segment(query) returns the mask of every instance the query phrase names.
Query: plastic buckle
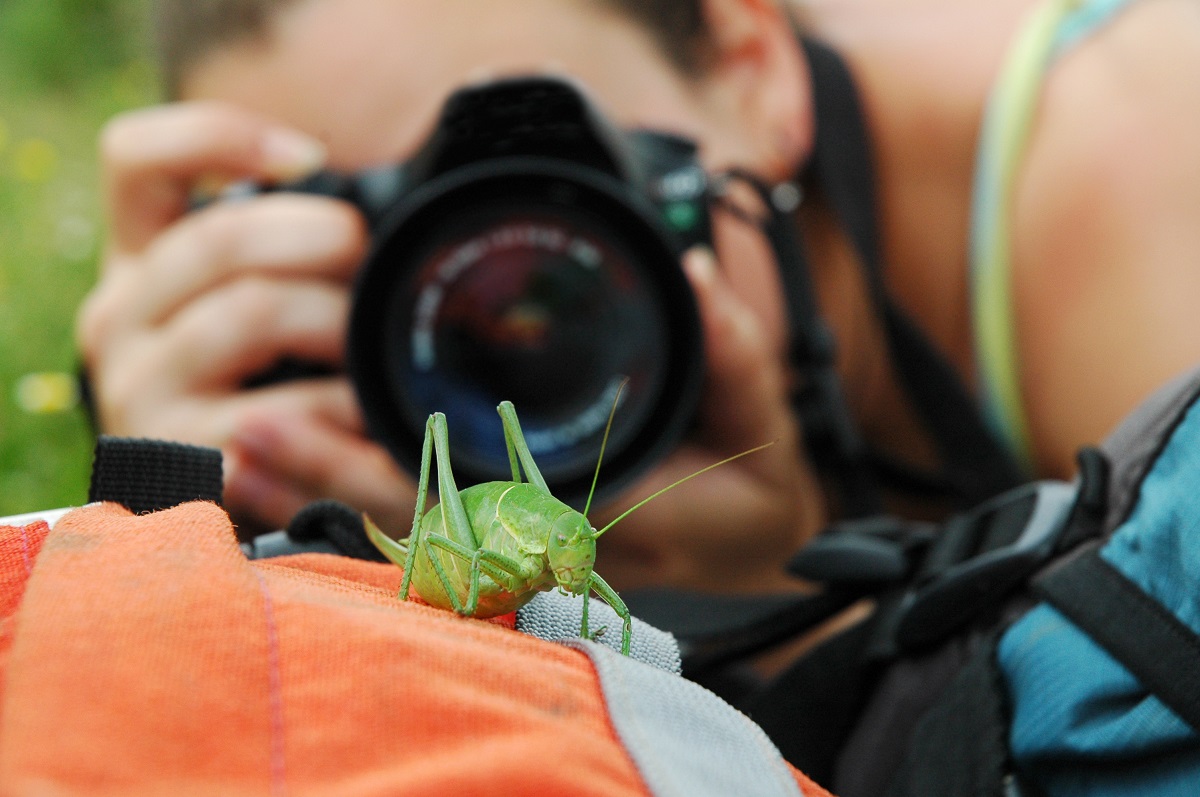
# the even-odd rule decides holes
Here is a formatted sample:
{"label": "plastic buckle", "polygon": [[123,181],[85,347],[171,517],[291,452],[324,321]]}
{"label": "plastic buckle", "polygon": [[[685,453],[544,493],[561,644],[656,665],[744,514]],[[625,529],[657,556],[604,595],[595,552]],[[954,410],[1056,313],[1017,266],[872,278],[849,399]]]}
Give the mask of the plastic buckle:
{"label": "plastic buckle", "polygon": [[241,542],[240,546],[248,559],[262,559],[306,553],[318,553],[342,555],[342,551],[328,540],[320,539],[309,541],[298,541],[285,530],[278,530],[258,536],[247,542]]}
{"label": "plastic buckle", "polygon": [[[926,564],[916,586],[901,600],[892,626],[894,643],[904,650],[926,647],[942,640],[984,611],[993,607],[1051,557],[1080,491],[1077,484],[1054,481],[1041,481],[1022,486],[994,498],[967,514],[951,520],[945,530],[946,537],[934,543],[926,557]],[[1028,503],[1028,517],[1014,542],[987,548],[987,540],[1001,515],[1022,509],[1021,503]],[[946,550],[952,550],[956,561],[947,559]]]}
{"label": "plastic buckle", "polygon": [[891,589],[908,581],[913,573],[914,565],[936,537],[936,528],[933,524],[902,520],[891,516],[879,515],[835,523],[795,554],[786,567],[792,576],[823,584],[854,588],[865,594]]}

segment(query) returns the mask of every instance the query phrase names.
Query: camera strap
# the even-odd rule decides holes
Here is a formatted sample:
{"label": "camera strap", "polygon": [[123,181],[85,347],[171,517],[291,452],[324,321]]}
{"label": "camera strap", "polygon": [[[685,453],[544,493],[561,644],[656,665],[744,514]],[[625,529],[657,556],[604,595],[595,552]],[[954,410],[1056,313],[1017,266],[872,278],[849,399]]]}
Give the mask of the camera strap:
{"label": "camera strap", "polygon": [[[976,403],[948,360],[891,297],[884,282],[875,193],[875,176],[861,102],[851,74],[841,57],[827,45],[802,36],[800,40],[810,66],[817,132],[812,156],[800,176],[801,181],[824,197],[853,244],[863,268],[871,303],[884,328],[889,357],[900,383],[937,450],[941,472],[926,473],[892,459],[862,443],[857,432],[847,437],[841,425],[852,423],[839,389],[816,392],[817,409],[806,412],[816,417],[817,428],[829,427],[834,455],[847,461],[833,472],[871,470],[878,479],[903,491],[945,496],[959,506],[972,506],[1023,481],[1021,471],[1011,455],[987,428]],[[780,232],[776,247],[792,320],[793,358],[802,374],[818,366],[825,369],[820,379],[835,379],[831,367],[834,344],[819,339],[829,332],[818,316],[805,252],[791,223],[789,233]],[[863,498],[846,508],[875,505]],[[854,475],[855,483],[870,484],[867,477]],[[797,240],[794,246],[781,242],[787,235]]]}
{"label": "camera strap", "polygon": [[867,446],[850,412],[836,369],[836,339],[819,308],[806,254],[790,214],[800,197],[778,193],[759,178],[745,171],[734,169],[720,175],[725,180],[742,182],[756,192],[766,210],[764,217],[752,219],[737,208],[727,205],[728,209],[759,227],[769,242],[777,260],[788,311],[789,357],[798,378],[792,397],[792,404],[801,421],[807,451],[817,468],[833,476],[842,515],[849,517],[865,517],[880,514],[883,510],[878,480],[869,460]]}

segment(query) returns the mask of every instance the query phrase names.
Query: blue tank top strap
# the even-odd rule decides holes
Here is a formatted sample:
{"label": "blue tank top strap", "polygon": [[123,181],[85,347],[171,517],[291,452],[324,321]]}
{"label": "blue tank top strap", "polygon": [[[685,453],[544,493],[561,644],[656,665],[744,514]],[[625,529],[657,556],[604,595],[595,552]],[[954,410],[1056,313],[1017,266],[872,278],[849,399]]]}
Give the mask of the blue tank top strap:
{"label": "blue tank top strap", "polygon": [[1058,55],[1089,35],[1107,22],[1133,0],[1085,0],[1063,19],[1054,43],[1054,55]]}
{"label": "blue tank top strap", "polygon": [[1110,20],[1134,0],[1044,0],[1031,11],[1010,48],[986,107],[977,154],[971,213],[970,252],[970,280],[972,319],[981,403],[988,422],[1030,474],[1034,456],[1025,411],[1020,394],[1011,281],[1010,247],[1012,198],[1017,173],[1027,144],[1046,72],[1056,58]]}

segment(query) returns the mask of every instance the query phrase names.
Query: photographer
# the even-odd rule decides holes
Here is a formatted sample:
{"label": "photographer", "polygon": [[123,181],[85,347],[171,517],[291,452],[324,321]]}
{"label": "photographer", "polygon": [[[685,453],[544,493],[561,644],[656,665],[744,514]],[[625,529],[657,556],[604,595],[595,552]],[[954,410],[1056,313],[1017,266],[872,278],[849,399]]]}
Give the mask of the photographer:
{"label": "photographer", "polygon": [[[366,224],[351,205],[328,197],[282,193],[189,209],[195,195],[240,180],[284,182],[324,167],[346,172],[407,159],[425,139],[447,94],[487,77],[554,71],[573,77],[617,125],[670,131],[696,139],[707,170],[741,169],[772,185],[794,179],[811,159],[817,134],[811,64],[784,8],[769,0],[505,0],[501,2],[348,0],[159,2],[163,65],[172,104],[124,115],[109,126],[102,141],[111,236],[100,282],[80,313],[79,331],[101,428],[108,433],[169,438],[221,447],[227,458],[226,502],[245,529],[280,527],[307,501],[332,496],[369,512],[396,534],[411,523],[415,484],[365,432],[350,384],[335,375],[246,388],[245,382],[285,356],[341,366],[352,279],[369,246]],[[1011,300],[1000,313],[1011,321],[1018,402],[1005,411],[1015,456],[1041,475],[1066,475],[1078,445],[1097,439],[1142,396],[1200,356],[1192,298],[1200,293],[1193,257],[1200,234],[1200,157],[1192,143],[1200,112],[1195,82],[1171,78],[1200,67],[1200,28],[1189,0],[1136,1],[1071,46],[1046,74],[1042,108],[1018,173],[1011,217]],[[744,216],[717,208],[713,217],[715,254],[694,250],[683,262],[702,317],[707,371],[697,419],[684,444],[626,494],[638,498],[718,459],[774,439],[775,446],[673,490],[614,529],[602,548],[603,570],[617,588],[655,584],[747,591],[782,586],[781,562],[820,529],[829,515],[792,408],[787,306],[773,246]],[[1006,49],[1032,3],[881,3],[824,0],[805,4],[802,23],[842,53],[859,85],[876,163],[880,240],[889,295],[965,383],[991,367],[974,345],[966,243],[979,122]],[[945,452],[908,396],[853,242],[820,192],[795,212],[821,307],[837,341],[837,367],[849,409],[879,458],[921,471],[945,469]],[[897,506],[923,514],[944,509],[941,501],[899,496]],[[633,500],[618,500],[596,516],[613,515]]]}

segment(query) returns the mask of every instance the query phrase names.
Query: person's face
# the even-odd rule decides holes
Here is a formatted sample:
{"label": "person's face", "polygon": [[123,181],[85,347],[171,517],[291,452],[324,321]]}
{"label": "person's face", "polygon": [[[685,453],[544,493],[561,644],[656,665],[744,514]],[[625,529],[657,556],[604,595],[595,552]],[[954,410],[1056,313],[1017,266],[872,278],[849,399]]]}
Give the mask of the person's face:
{"label": "person's face", "polygon": [[[407,160],[426,138],[446,96],[464,84],[499,76],[545,72],[568,75],[584,86],[606,115],[621,127],[645,127],[683,134],[700,142],[702,159],[711,170],[737,165],[775,179],[787,178],[791,158],[780,152],[780,131],[754,128],[743,88],[759,78],[747,73],[754,65],[734,64],[696,76],[685,76],[666,59],[649,34],[633,22],[585,0],[313,0],[303,0],[283,11],[267,40],[226,48],[195,67],[182,83],[181,99],[220,99],[258,111],[320,137],[328,147],[330,168],[352,169]],[[757,311],[769,336],[782,351],[784,344],[783,310],[773,258],[761,237],[744,223],[727,218],[716,218],[718,253],[737,293]]]}

